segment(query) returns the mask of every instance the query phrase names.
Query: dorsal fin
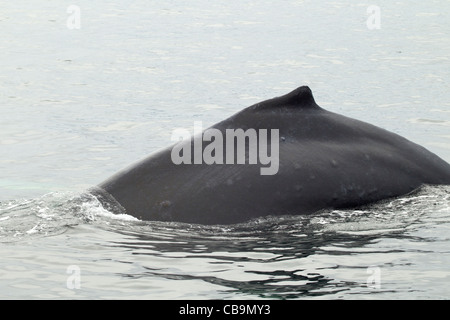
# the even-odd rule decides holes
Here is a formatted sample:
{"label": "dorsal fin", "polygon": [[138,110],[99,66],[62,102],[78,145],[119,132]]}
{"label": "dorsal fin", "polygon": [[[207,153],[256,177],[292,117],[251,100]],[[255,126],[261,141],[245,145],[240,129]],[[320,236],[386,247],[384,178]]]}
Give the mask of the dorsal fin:
{"label": "dorsal fin", "polygon": [[316,105],[311,89],[307,86],[302,86],[283,96],[287,99],[286,103],[300,106],[311,105]]}
{"label": "dorsal fin", "polygon": [[251,109],[261,109],[284,108],[319,108],[314,99],[311,89],[307,86],[302,86],[298,88],[285,95],[264,101],[254,105]]}

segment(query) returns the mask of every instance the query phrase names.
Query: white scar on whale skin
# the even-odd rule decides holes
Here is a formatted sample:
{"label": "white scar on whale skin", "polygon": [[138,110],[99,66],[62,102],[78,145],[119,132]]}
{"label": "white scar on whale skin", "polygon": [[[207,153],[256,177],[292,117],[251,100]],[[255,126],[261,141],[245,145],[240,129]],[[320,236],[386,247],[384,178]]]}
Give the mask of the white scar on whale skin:
{"label": "white scar on whale skin", "polygon": [[[258,164],[258,156],[260,165],[270,165],[267,167],[260,167],[260,175],[275,175],[279,169],[279,129],[270,129],[270,155],[268,151],[269,142],[267,129],[261,129],[257,130],[252,128],[245,130],[239,128],[237,129],[225,129],[225,147],[226,151],[225,164],[246,164],[246,150],[248,150],[248,164],[254,165]],[[178,143],[173,146],[171,153],[172,162],[177,165],[182,164],[200,164],[204,163],[208,165],[215,164],[224,164],[224,140],[223,133],[219,130],[214,128],[206,129],[203,133],[202,126],[202,122],[198,121],[194,123],[194,135],[193,137],[187,129],[179,128],[175,129],[172,134],[171,140]],[[193,153],[194,153],[192,162],[191,145],[192,138],[194,143]],[[203,141],[210,143],[203,148]],[[248,139],[248,148],[246,148],[246,142]]]}

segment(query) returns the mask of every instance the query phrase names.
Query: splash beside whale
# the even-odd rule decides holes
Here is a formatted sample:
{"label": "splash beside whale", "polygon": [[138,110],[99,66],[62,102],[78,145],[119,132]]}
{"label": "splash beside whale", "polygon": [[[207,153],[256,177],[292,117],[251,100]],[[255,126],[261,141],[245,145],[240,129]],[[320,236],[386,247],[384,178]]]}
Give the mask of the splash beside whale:
{"label": "splash beside whale", "polygon": [[[244,164],[208,163],[202,162],[174,163],[173,156],[174,145],[156,153],[116,174],[90,190],[109,209],[115,212],[125,212],[142,220],[173,221],[203,224],[230,224],[244,222],[257,217],[273,215],[299,215],[310,214],[326,208],[350,208],[406,194],[425,184],[450,184],[450,165],[428,150],[398,135],[364,122],[327,111],[317,105],[309,88],[303,86],[285,95],[255,104],[207,129],[225,135],[228,129],[249,131],[274,130],[277,134],[266,140],[267,155],[276,156],[277,168],[274,174],[261,175],[261,166],[248,161],[252,150],[247,144]],[[201,145],[201,153],[209,146],[205,143],[204,135],[200,134],[190,140],[184,150],[191,150],[194,157],[196,145]],[[226,153],[225,142],[210,138],[218,147],[222,144]],[[277,149],[272,148],[277,142]]]}

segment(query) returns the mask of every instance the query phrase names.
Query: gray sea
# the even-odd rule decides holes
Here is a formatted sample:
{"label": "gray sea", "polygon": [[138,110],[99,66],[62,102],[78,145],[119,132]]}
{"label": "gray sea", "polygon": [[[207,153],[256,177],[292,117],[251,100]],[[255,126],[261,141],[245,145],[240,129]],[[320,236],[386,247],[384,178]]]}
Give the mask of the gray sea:
{"label": "gray sea", "polygon": [[267,217],[235,225],[204,226],[187,224],[138,221],[129,215],[115,215],[103,208],[96,198],[83,192],[126,166],[172,143],[169,138],[176,127],[192,129],[195,121],[202,121],[205,128],[259,101],[285,94],[303,84],[311,87],[317,103],[325,109],[368,122],[397,133],[423,146],[450,163],[450,1],[266,1],[146,1],[142,0],[116,1],[61,1],[27,0],[0,2],[0,299],[450,299],[450,186],[425,186],[409,195],[353,210],[326,210],[311,216]]}

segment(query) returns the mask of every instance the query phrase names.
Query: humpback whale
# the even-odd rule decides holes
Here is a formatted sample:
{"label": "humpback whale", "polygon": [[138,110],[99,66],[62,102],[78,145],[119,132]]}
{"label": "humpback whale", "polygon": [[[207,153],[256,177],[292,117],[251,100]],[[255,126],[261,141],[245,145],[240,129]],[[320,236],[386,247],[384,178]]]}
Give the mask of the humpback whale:
{"label": "humpback whale", "polygon": [[[106,208],[114,212],[126,213],[142,220],[171,221],[200,224],[233,224],[264,216],[312,214],[322,209],[336,209],[351,208],[406,194],[425,184],[450,184],[450,165],[436,155],[422,147],[396,134],[370,124],[325,110],[317,105],[309,87],[302,86],[287,94],[252,105],[196,135],[161,150],[117,173],[90,190]],[[244,133],[244,140],[248,144],[232,145],[238,138],[231,136],[231,141],[224,141],[230,131]],[[193,158],[202,153],[215,161],[199,161]],[[271,170],[267,161],[258,161],[272,156]],[[262,175],[264,168],[271,171]]]}

